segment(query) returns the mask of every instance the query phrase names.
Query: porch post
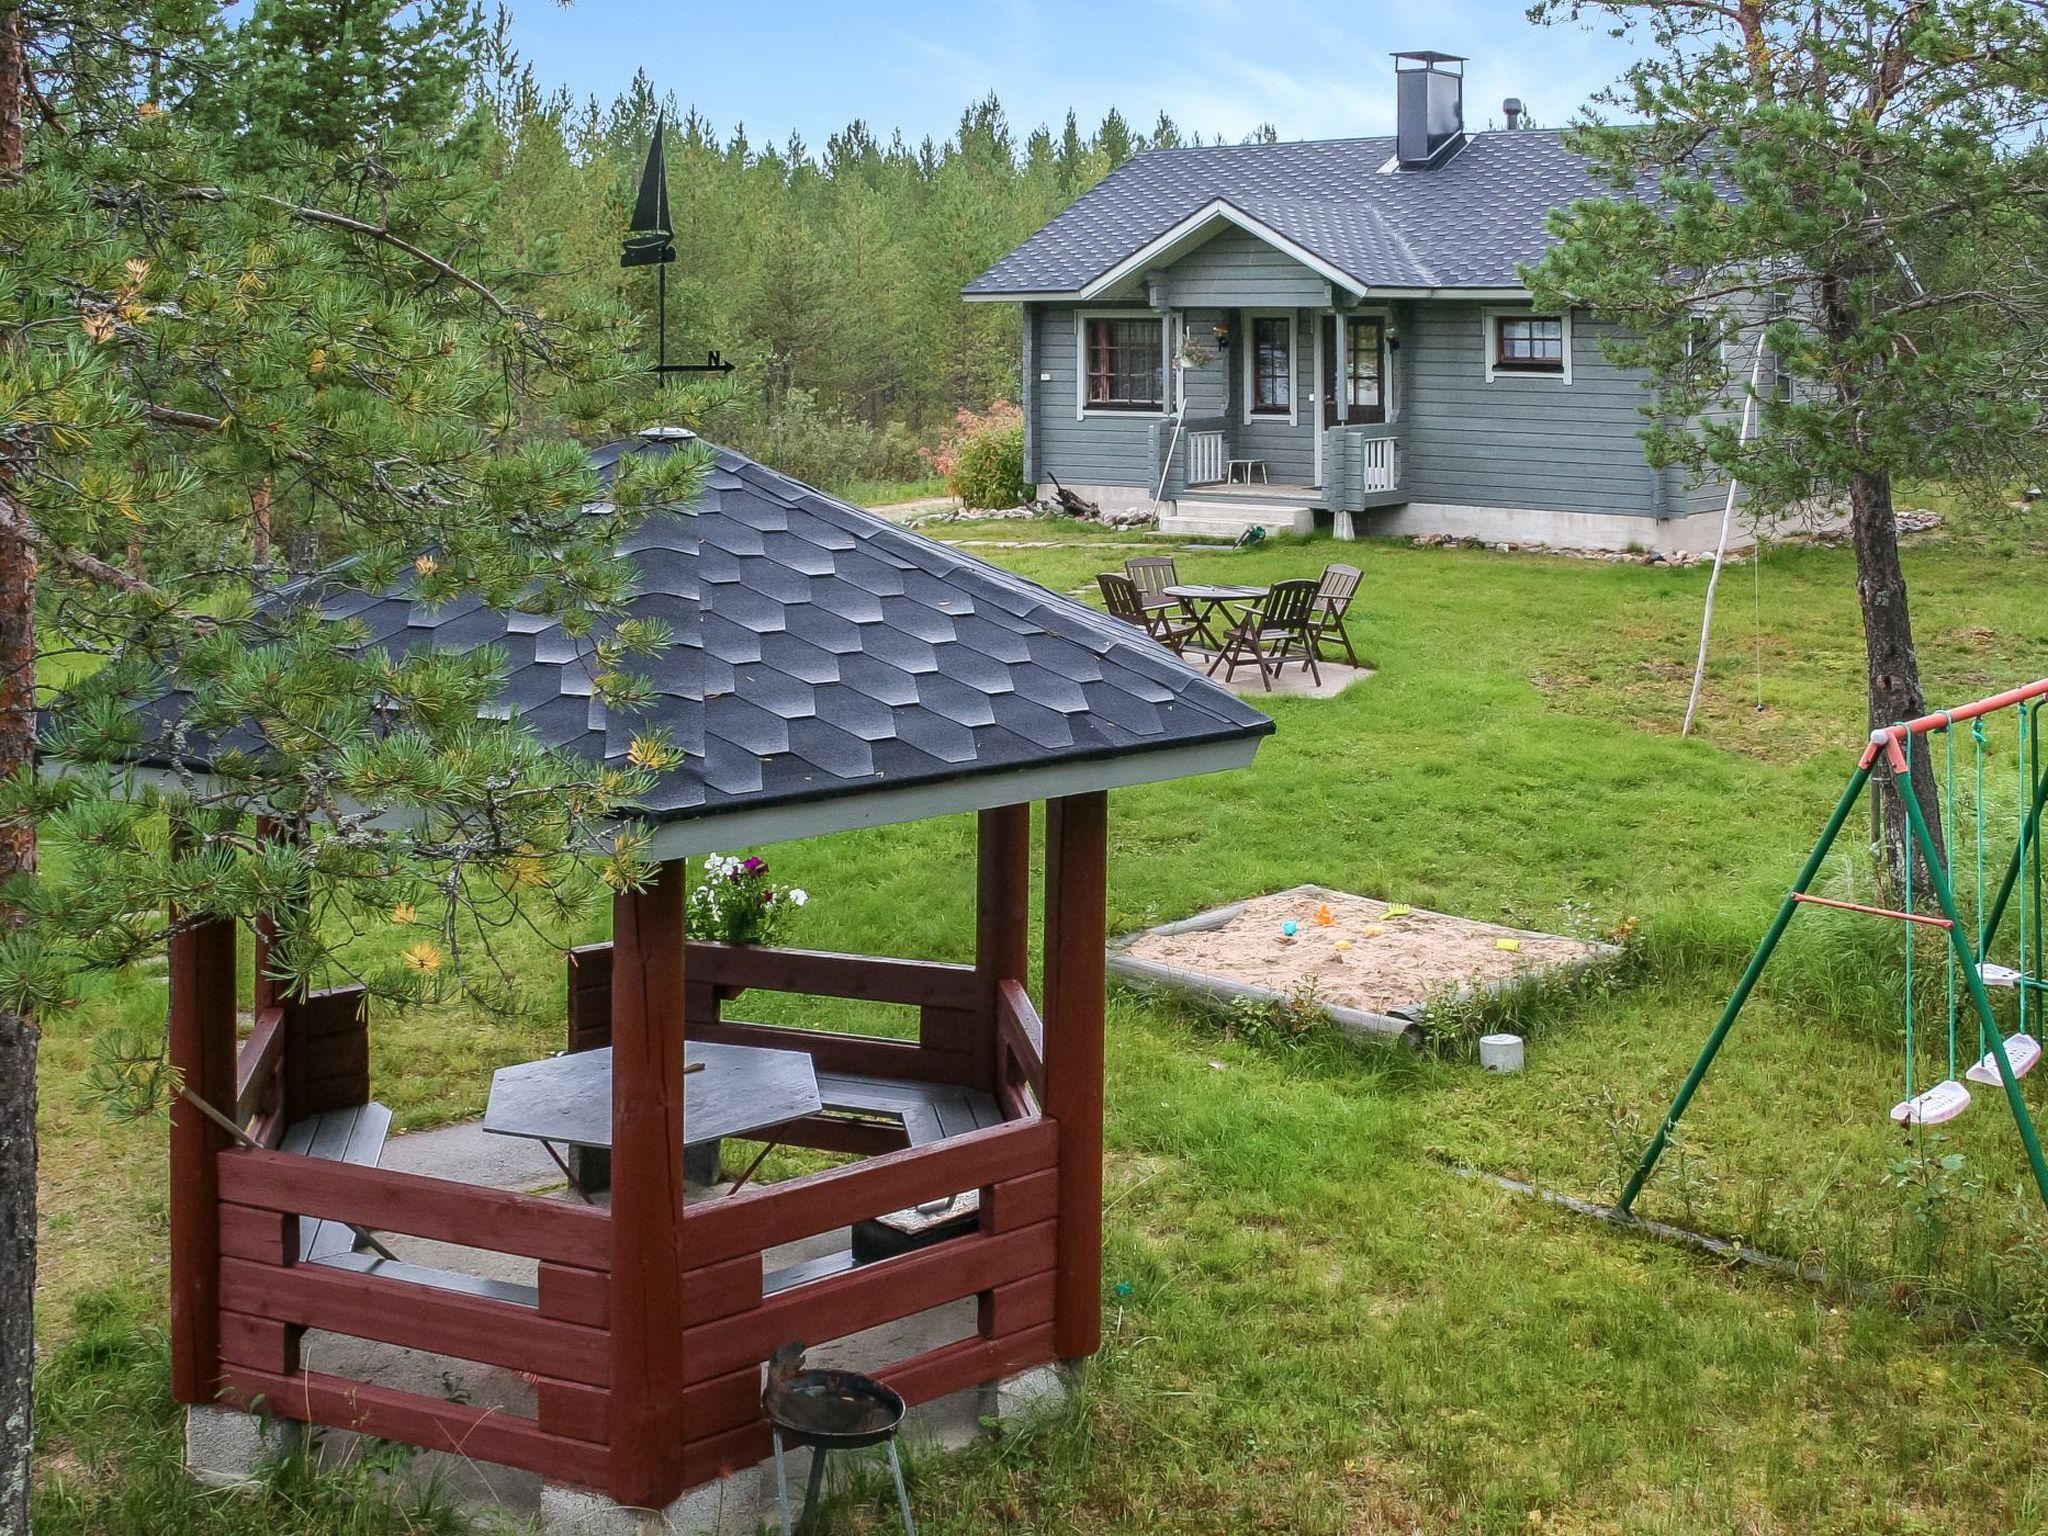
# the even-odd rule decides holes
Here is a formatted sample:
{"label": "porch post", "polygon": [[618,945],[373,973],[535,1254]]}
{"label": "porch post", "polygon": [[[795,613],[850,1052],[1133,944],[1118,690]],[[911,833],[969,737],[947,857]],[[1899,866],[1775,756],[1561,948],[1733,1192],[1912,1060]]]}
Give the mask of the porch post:
{"label": "porch post", "polygon": [[976,974],[979,1029],[977,1033],[975,1069],[977,1085],[991,1092],[997,1091],[996,1017],[999,982],[1008,979],[1028,985],[1030,810],[1028,803],[981,811],[978,820]]}
{"label": "porch post", "polygon": [[[218,1154],[228,1143],[224,1132],[194,1106],[174,1095],[170,1107],[170,1295],[173,1395],[186,1405],[213,1405],[220,1387]],[[236,932],[232,920],[208,920],[175,933],[168,942],[169,990],[167,1054],[180,1082],[203,1102],[231,1115],[236,1097],[235,1064]]]}
{"label": "porch post", "polygon": [[1045,1113],[1057,1124],[1058,1144],[1054,1345],[1059,1358],[1074,1362],[1092,1355],[1100,1344],[1106,884],[1106,792],[1097,791],[1047,802],[1045,843]]}
{"label": "porch post", "polygon": [[681,1232],[683,1211],[684,917],[687,865],[680,860],[663,863],[645,889],[615,896],[612,965],[613,1130],[612,1176],[610,1496],[633,1508],[663,1509],[683,1493],[684,1377]]}

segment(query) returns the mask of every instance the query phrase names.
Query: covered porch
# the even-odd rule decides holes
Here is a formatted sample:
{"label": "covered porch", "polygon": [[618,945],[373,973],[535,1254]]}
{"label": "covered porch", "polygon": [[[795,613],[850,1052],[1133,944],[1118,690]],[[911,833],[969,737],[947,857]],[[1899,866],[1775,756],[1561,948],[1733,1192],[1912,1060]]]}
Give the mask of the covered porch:
{"label": "covered porch", "polygon": [[1167,311],[1173,337],[1173,414],[1155,424],[1151,446],[1157,499],[1174,502],[1174,527],[1196,520],[1265,517],[1283,531],[1311,532],[1314,513],[1352,513],[1404,501],[1401,472],[1402,432],[1396,370],[1399,338],[1390,309],[1349,309],[1326,305],[1282,310],[1244,306]]}

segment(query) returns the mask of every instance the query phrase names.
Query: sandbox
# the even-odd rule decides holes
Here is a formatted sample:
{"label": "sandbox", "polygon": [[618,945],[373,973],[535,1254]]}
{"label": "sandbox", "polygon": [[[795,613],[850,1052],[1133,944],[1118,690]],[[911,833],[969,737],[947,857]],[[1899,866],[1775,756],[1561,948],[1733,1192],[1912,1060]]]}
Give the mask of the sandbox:
{"label": "sandbox", "polygon": [[1367,898],[1305,884],[1141,931],[1112,943],[1108,963],[1111,973],[1132,984],[1192,993],[1212,1000],[1284,1001],[1313,988],[1315,1001],[1339,1026],[1356,1033],[1411,1037],[1432,992],[1466,993],[1514,987],[1549,973],[1583,967],[1615,952],[1614,946],[1505,926]]}

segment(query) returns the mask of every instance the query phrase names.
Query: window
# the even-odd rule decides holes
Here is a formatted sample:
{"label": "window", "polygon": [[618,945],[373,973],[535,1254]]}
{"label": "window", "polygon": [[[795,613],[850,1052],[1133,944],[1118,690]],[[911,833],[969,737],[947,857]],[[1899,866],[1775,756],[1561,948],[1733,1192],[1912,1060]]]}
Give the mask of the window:
{"label": "window", "polygon": [[1087,318],[1084,327],[1085,406],[1092,411],[1160,411],[1163,405],[1162,337],[1160,320],[1151,317]]}
{"label": "window", "polygon": [[1249,409],[1255,415],[1292,415],[1292,318],[1284,316],[1255,317],[1252,323],[1252,345],[1249,364],[1250,372]]}
{"label": "window", "polygon": [[1353,318],[1345,325],[1346,355],[1343,399],[1348,421],[1375,421],[1383,419],[1385,402],[1382,393],[1382,365],[1383,331],[1381,322],[1375,319]]}
{"label": "window", "polygon": [[1572,322],[1570,314],[1533,314],[1524,309],[1491,309],[1482,311],[1482,332],[1487,381],[1505,377],[1570,383],[1572,374]]}
{"label": "window", "polygon": [[1559,317],[1523,316],[1495,316],[1496,336],[1494,366],[1498,369],[1559,374],[1564,371],[1565,347],[1564,321]]}

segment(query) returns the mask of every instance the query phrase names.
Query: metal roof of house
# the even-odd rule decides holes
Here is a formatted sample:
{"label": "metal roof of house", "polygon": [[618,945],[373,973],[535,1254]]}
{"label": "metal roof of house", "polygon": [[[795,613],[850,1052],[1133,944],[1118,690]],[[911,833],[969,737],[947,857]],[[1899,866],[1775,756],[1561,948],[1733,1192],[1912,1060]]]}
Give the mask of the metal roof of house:
{"label": "metal roof of house", "polygon": [[[594,639],[573,637],[547,616],[488,611],[475,598],[434,606],[414,601],[402,585],[382,594],[340,591],[319,600],[324,614],[360,623],[372,649],[497,647],[508,660],[494,714],[516,717],[545,744],[622,768],[635,737],[660,730],[683,749],[682,766],[660,777],[640,808],[652,822],[704,827],[655,835],[656,857],[1188,775],[1247,762],[1273,722],[1142,635],[1108,616],[775,472],[729,449],[715,449],[700,495],[686,508],[650,515],[619,546],[640,576],[629,616],[665,622],[677,642],[650,665],[653,699],[629,713],[609,708],[592,687]],[[605,476],[627,452],[672,452],[689,434],[659,431],[597,449],[592,462]],[[835,804],[806,818],[774,814],[822,802]]]}
{"label": "metal roof of house", "polygon": [[1143,249],[1220,201],[1314,255],[1359,290],[1520,287],[1519,266],[1537,261],[1552,243],[1545,226],[1547,213],[1579,198],[1611,194],[1555,131],[1517,130],[1476,133],[1449,159],[1427,170],[1392,171],[1393,137],[1159,150],[1135,156],[964,289],[969,297],[1077,294]]}

